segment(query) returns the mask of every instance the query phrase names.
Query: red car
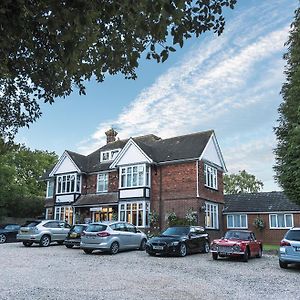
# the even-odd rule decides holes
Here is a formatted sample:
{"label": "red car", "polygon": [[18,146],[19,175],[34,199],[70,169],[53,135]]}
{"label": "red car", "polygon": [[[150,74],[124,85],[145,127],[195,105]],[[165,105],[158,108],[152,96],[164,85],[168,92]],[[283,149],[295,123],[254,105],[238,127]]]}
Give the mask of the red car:
{"label": "red car", "polygon": [[255,257],[260,258],[262,255],[262,251],[263,247],[261,241],[256,240],[255,234],[251,231],[241,230],[231,230],[226,232],[225,236],[221,239],[213,240],[211,244],[211,251],[213,259],[217,261],[218,257],[241,257],[244,262],[247,262],[249,257]]}

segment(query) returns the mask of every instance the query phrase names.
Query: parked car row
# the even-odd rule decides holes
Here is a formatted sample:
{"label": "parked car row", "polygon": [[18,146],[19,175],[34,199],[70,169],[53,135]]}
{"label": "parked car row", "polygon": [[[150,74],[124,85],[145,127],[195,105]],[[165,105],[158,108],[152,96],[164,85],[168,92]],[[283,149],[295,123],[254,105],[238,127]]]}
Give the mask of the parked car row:
{"label": "parked car row", "polygon": [[[174,255],[183,257],[191,253],[201,252],[206,253],[211,252],[213,260],[225,257],[239,257],[246,263],[250,257],[261,258],[263,249],[262,242],[256,239],[255,235],[252,231],[244,230],[230,230],[220,239],[215,239],[210,243],[209,236],[203,227],[199,226],[176,226],[168,228],[158,236],[150,239],[141,231],[133,225],[126,222],[99,222],[88,224],[78,224],[71,226],[65,222],[56,220],[34,220],[28,222],[22,226],[15,224],[8,224],[0,229],[0,243],[4,243],[8,241],[22,241],[24,246],[29,247],[35,243],[43,247],[47,247],[53,242],[60,244],[64,244],[67,248],[80,247],[86,254],[90,254],[94,251],[100,251],[115,254],[123,250],[135,249],[144,250],[151,256],[162,255]],[[279,264],[281,268],[287,268],[289,264],[300,264],[300,228],[292,228],[286,234],[280,244],[279,255]]]}

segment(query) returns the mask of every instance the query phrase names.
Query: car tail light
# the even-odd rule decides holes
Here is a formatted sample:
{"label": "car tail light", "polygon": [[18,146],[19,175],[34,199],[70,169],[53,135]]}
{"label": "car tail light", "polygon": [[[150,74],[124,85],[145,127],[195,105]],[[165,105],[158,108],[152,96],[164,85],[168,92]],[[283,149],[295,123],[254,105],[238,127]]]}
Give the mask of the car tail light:
{"label": "car tail light", "polygon": [[291,246],[291,244],[285,240],[283,240],[280,242],[280,246]]}
{"label": "car tail light", "polygon": [[109,233],[105,231],[97,233],[97,236],[102,237],[106,237],[110,236],[110,233]]}

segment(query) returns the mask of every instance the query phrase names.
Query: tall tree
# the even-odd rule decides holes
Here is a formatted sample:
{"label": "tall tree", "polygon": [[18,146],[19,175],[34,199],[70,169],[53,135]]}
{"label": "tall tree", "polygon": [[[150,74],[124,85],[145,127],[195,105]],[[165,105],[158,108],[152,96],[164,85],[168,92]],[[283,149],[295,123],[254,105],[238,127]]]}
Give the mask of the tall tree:
{"label": "tall tree", "polygon": [[224,175],[224,190],[225,194],[247,193],[259,192],[263,187],[263,182],[259,180],[253,175],[248,173],[244,170],[243,171],[239,171],[239,173],[237,174]]}
{"label": "tall tree", "polygon": [[59,0],[5,0],[0,3],[0,135],[12,138],[20,127],[27,126],[41,116],[39,101],[53,103],[56,97],[64,97],[69,95],[75,87],[79,89],[79,94],[85,93],[84,80],[88,80],[93,76],[99,82],[103,81],[105,74],[113,74],[122,73],[127,78],[136,78],[135,71],[142,53],[146,52],[147,59],[153,59],[159,62],[165,61],[171,52],[176,52],[175,45],[183,46],[185,40],[211,30],[220,35],[224,29],[225,21],[223,14],[224,7],[234,8],[237,0],[135,0],[75,0],[71,1]]}
{"label": "tall tree", "polygon": [[57,161],[57,154],[44,151],[36,150],[32,151],[24,146],[16,145],[12,145],[6,148],[0,155],[0,215],[23,216],[29,217],[34,215],[43,208],[42,196],[44,196],[45,187],[45,183],[39,180],[40,176]]}
{"label": "tall tree", "polygon": [[300,203],[300,7],[295,12],[295,18],[291,26],[289,38],[285,45],[288,47],[287,53],[283,56],[286,61],[285,71],[286,81],[282,87],[281,93],[283,100],[278,109],[279,115],[279,125],[275,129],[275,133],[277,137],[277,146],[274,152],[275,152],[276,162],[274,168],[276,174],[275,178],[282,187],[287,195],[290,199]]}

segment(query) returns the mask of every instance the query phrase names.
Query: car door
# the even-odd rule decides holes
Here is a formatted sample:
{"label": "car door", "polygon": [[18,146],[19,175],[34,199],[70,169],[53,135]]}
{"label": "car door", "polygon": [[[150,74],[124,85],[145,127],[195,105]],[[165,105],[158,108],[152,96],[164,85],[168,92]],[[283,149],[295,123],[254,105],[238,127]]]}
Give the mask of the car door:
{"label": "car door", "polygon": [[127,223],[126,225],[125,223],[126,230],[127,228],[128,245],[131,248],[135,248],[139,247],[141,240],[140,235],[137,231],[135,226],[131,224]]}
{"label": "car door", "polygon": [[61,234],[61,239],[63,239],[64,240],[67,236],[69,232],[71,227],[68,223],[64,222],[61,222],[60,225],[61,229],[62,227]]}
{"label": "car door", "polygon": [[202,245],[202,236],[198,229],[197,231],[195,227],[191,227],[190,230],[189,234],[188,245],[190,249],[192,252],[196,252],[201,250],[203,246]]}
{"label": "car door", "polygon": [[254,255],[255,253],[255,255],[259,253],[259,250],[260,246],[256,239],[255,235],[252,231],[250,234],[250,243],[249,248],[250,246],[250,252]]}
{"label": "car door", "polygon": [[53,241],[60,240],[62,239],[60,238],[62,233],[61,231],[61,227],[59,226],[59,222],[57,221],[49,221],[48,223],[44,224],[43,228],[44,227],[48,229],[46,230],[49,231],[51,236],[51,240]]}
{"label": "car door", "polygon": [[117,224],[113,224],[110,226],[112,230],[113,228],[114,234],[119,240],[120,245],[120,249],[128,249],[130,246],[130,236],[125,225],[125,223],[115,223]]}

